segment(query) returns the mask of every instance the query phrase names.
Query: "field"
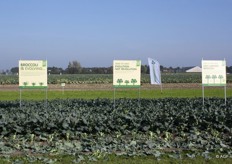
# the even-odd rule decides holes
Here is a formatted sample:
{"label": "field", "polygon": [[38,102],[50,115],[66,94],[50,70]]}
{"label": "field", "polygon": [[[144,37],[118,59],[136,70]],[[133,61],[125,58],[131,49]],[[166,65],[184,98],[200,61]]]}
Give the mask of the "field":
{"label": "field", "polygon": [[[113,78],[112,74],[83,74],[69,75],[66,74],[62,75],[48,75],[48,84],[60,84],[62,83],[71,84],[112,84],[112,80]],[[162,83],[201,83],[201,74],[197,73],[166,73],[162,74]],[[0,75],[0,85],[18,84],[18,75]],[[141,77],[141,84],[150,83],[150,79],[148,74],[142,74]],[[232,74],[227,74],[227,83],[232,83]]]}
{"label": "field", "polygon": [[[0,95],[0,151],[1,155],[0,162],[19,163],[27,162],[50,163],[171,163],[220,163],[232,163],[232,90],[229,75],[227,90],[227,102],[225,105],[224,94],[224,89],[219,87],[214,88],[210,87],[205,88],[205,105],[202,104],[202,94],[199,74],[171,74],[166,76],[166,81],[163,85],[162,93],[159,86],[150,85],[147,75],[143,77],[142,85],[140,89],[120,89],[114,90],[111,81],[112,75],[98,76],[83,75],[75,78],[69,75],[55,75],[49,79],[49,87],[47,91],[47,96],[48,100],[45,100],[46,90],[22,90],[22,103],[20,109],[19,92],[17,84],[17,80],[12,80],[18,76],[13,76],[1,78]],[[61,81],[66,83],[65,89],[60,86]],[[187,79],[194,79],[195,82],[191,82]]]}

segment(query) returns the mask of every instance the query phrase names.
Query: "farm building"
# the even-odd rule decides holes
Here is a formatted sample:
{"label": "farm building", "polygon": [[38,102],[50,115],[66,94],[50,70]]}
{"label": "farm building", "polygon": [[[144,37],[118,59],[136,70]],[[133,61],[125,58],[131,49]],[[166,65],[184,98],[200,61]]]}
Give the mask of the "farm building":
{"label": "farm building", "polygon": [[191,72],[202,72],[202,71],[201,67],[197,66],[194,67],[190,69],[189,69],[185,71],[190,73]]}

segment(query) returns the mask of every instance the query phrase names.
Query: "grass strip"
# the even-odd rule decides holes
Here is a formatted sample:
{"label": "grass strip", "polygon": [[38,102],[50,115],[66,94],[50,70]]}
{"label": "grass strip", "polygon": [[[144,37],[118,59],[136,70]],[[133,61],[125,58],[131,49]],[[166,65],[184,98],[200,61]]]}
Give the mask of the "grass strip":
{"label": "grass strip", "polygon": [[185,155],[182,155],[181,159],[178,159],[170,158],[170,154],[166,154],[166,155],[160,158],[156,158],[155,156],[128,156],[106,155],[106,156],[99,158],[94,158],[95,160],[92,159],[87,156],[83,157],[83,159],[79,161],[77,156],[65,155],[45,155],[41,156],[41,155],[34,156],[32,155],[24,156],[18,155],[20,156],[1,156],[0,159],[0,163],[8,164],[13,163],[34,163],[38,164],[47,163],[61,164],[66,163],[94,164],[142,164],[140,163],[147,164],[170,164],[170,163],[174,164],[178,164],[180,163],[185,164],[189,164],[189,163],[193,164],[206,163],[217,164],[219,163],[228,164],[232,163],[232,159],[229,155],[224,155],[210,154],[210,159],[207,159],[201,156],[197,156],[193,158],[190,158]]}
{"label": "grass strip", "polygon": [[[121,90],[108,90],[84,90],[86,91],[81,90],[77,90],[69,91],[71,90],[59,91],[52,91],[48,90],[47,95],[48,100],[55,99],[86,99],[107,98],[111,99],[124,98],[165,98],[169,97],[184,98],[189,98],[202,97],[202,90],[200,89],[164,89],[162,93],[159,89],[150,90],[128,89],[124,89],[126,90],[121,89]],[[21,96],[22,100],[41,100],[46,99],[46,92],[43,90],[24,90],[21,92]],[[20,92],[18,91],[0,91],[0,100],[19,100],[20,98]],[[223,87],[222,89],[214,88],[216,89],[205,89],[205,97],[218,97],[223,98],[224,96],[224,91]],[[230,88],[231,89],[227,89],[227,97],[232,97],[232,89]]]}

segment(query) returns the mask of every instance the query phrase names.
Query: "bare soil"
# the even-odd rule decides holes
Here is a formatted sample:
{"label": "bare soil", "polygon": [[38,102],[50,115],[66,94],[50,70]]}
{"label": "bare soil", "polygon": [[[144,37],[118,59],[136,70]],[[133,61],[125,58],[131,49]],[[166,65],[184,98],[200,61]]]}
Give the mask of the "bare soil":
{"label": "bare soil", "polygon": [[[66,84],[64,88],[66,90],[113,90],[113,86],[110,82],[110,84]],[[162,88],[165,89],[199,89],[202,87],[201,83],[165,83],[167,84],[162,84]],[[9,90],[10,91],[15,91],[19,89],[18,85],[0,85],[0,90],[5,91]],[[141,85],[141,89],[145,89],[143,90],[150,89],[159,89],[160,87],[160,85],[153,85],[146,83]],[[55,84],[49,84],[48,86],[48,90],[58,90],[63,89],[61,85]],[[231,88],[232,86],[232,84],[227,84],[227,88]]]}

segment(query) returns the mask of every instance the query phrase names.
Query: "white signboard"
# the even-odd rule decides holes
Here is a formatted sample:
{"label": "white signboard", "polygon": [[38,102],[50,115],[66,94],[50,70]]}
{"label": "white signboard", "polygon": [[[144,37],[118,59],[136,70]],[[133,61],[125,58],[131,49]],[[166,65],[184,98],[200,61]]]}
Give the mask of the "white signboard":
{"label": "white signboard", "polygon": [[226,61],[224,60],[202,60],[202,85],[207,86],[225,86],[226,84]]}
{"label": "white signboard", "polygon": [[139,60],[114,60],[113,63],[113,86],[116,87],[140,87],[141,75],[141,61]]}
{"label": "white signboard", "polygon": [[22,88],[47,88],[47,61],[45,60],[20,60],[19,63],[19,87]]}

